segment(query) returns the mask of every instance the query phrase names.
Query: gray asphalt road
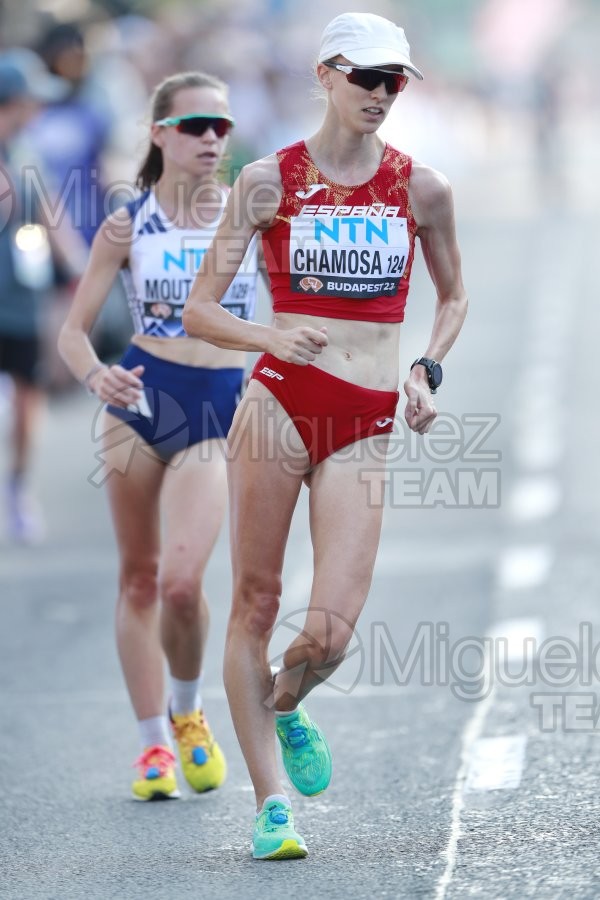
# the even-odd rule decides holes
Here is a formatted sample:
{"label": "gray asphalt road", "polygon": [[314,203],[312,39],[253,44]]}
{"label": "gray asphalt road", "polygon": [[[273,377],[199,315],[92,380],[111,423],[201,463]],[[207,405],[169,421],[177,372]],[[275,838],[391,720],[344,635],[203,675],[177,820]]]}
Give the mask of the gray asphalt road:
{"label": "gray asphalt road", "polygon": [[[227,786],[211,795],[147,806],[129,801],[130,762],[137,752],[136,732],[119,672],[112,634],[116,560],[103,491],[94,485],[93,402],[80,395],[52,404],[37,476],[51,529],[47,545],[33,551],[1,545],[0,748],[4,779],[0,809],[0,896],[43,900],[291,896],[340,898],[388,897],[590,898],[600,896],[596,786],[598,678],[588,662],[598,642],[600,484],[595,463],[600,437],[593,410],[600,271],[597,221],[582,208],[569,212],[483,202],[461,212],[459,195],[459,226],[471,311],[459,344],[445,366],[446,381],[438,396],[446,442],[411,444],[401,429],[394,444],[383,538],[372,592],[350,657],[332,685],[313,695],[309,707],[326,727],[334,754],[335,776],[325,796],[295,802],[297,822],[312,851],[306,862],[260,864],[248,856],[253,802],[219,678],[230,585],[226,539],[223,533],[209,569],[207,588],[214,613],[206,678],[207,711],[229,759]],[[284,644],[306,602],[310,560],[304,496],[290,538],[282,622],[273,639],[274,657]],[[405,365],[423,350],[431,319],[432,297],[421,263],[412,289],[402,350]]]}

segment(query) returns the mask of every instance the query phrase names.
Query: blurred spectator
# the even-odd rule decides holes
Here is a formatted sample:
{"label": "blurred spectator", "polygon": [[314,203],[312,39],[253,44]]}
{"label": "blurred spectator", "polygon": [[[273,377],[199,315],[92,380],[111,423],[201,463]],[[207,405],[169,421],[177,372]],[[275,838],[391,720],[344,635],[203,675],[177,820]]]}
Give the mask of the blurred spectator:
{"label": "blurred spectator", "polygon": [[[76,23],[56,23],[49,26],[38,43],[37,50],[51,73],[63,79],[69,88],[64,96],[45,106],[30,124],[27,138],[39,156],[44,172],[43,192],[55,198],[57,211],[67,219],[89,248],[98,227],[110,209],[102,162],[113,124],[113,114],[108,100],[97,81],[90,74],[90,62],[82,30]],[[69,271],[59,259],[55,259],[55,299],[52,320],[49,324],[49,375],[52,389],[59,390],[71,385],[72,379],[55,350],[56,338],[71,302],[72,294]],[[109,356],[120,352],[123,340],[113,325],[113,309],[123,297],[119,293],[100,318],[94,331],[94,342],[102,353]]]}
{"label": "blurred spectator", "polygon": [[104,215],[105,188],[101,180],[101,156],[108,139],[110,124],[110,110],[101,106],[96,95],[92,103],[88,88],[88,62],[82,31],[75,24],[52,25],[42,38],[37,49],[51,73],[65,79],[69,90],[63,98],[45,107],[31,124],[30,135],[41,158],[46,174],[54,191],[61,197],[73,225],[90,245],[96,230]]}
{"label": "blurred spectator", "polygon": [[48,73],[40,59],[30,51],[16,50],[0,56],[0,370],[7,373],[12,382],[13,411],[9,473],[6,487],[7,529],[13,539],[30,543],[41,538],[43,529],[40,515],[36,511],[26,489],[32,446],[37,431],[44,398],[41,382],[40,302],[52,281],[50,232],[43,226],[44,212],[28,193],[27,183],[22,177],[23,161],[18,159],[16,139],[40,102],[55,100],[64,94],[67,84]]}

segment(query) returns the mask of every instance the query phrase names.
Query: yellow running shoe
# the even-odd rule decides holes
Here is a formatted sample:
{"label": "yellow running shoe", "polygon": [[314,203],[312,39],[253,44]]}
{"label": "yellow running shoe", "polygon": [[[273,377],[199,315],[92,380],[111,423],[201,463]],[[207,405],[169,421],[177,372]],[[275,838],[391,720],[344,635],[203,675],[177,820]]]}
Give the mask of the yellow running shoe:
{"label": "yellow running shoe", "polygon": [[174,767],[177,759],[169,747],[161,745],[147,747],[133,765],[138,768],[141,777],[133,782],[132,789],[134,800],[149,801],[180,798],[180,794],[177,784]]}
{"label": "yellow running shoe", "polygon": [[209,726],[201,710],[197,710],[192,713],[180,715],[170,712],[173,734],[178,746],[182,771],[187,781],[194,791],[201,793],[218,788],[225,780],[227,769],[225,758],[211,731]]}

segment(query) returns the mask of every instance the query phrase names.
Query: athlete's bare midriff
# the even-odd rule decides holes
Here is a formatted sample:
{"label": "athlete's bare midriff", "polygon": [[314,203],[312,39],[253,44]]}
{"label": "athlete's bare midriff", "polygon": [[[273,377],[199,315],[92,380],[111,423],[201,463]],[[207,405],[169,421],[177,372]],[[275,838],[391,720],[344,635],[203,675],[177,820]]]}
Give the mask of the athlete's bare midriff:
{"label": "athlete's bare midriff", "polygon": [[145,351],[161,359],[180,364],[190,366],[214,369],[231,368],[244,368],[246,361],[246,352],[239,350],[223,349],[198,338],[184,337],[171,338],[157,337],[146,335],[136,334],[131,337],[131,343]]}
{"label": "athlete's bare midriff", "polygon": [[399,349],[400,323],[381,323],[329,318],[302,314],[279,313],[274,316],[274,327],[284,329],[306,326],[318,330],[326,326],[329,343],[315,359],[313,365],[335,376],[355,384],[374,390],[393,391],[398,390],[399,376]]}

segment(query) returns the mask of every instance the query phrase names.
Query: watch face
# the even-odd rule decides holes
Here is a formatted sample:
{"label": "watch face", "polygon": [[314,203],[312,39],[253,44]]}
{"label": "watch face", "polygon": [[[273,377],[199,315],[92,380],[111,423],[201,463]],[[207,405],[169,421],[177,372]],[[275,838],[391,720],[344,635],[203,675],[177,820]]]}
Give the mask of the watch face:
{"label": "watch face", "polygon": [[435,363],[432,367],[431,372],[433,382],[436,388],[441,384],[442,380],[442,368],[439,363]]}

